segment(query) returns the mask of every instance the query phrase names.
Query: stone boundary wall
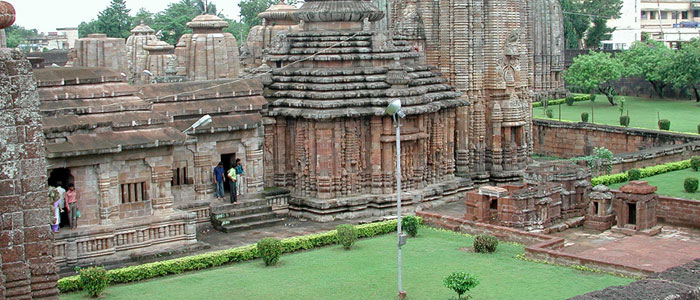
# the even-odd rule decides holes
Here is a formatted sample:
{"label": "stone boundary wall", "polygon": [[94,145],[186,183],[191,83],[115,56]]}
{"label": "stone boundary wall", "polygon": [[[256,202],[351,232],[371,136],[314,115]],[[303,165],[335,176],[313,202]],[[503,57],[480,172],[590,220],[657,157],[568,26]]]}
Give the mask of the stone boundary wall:
{"label": "stone boundary wall", "polygon": [[696,228],[700,228],[700,201],[659,196],[659,201],[656,209],[657,215],[657,219],[661,222],[676,225]]}
{"label": "stone boundary wall", "polygon": [[611,126],[580,122],[576,123],[562,122],[553,120],[533,119],[534,153],[543,155],[567,158],[590,155],[595,147],[604,147],[612,151],[615,156],[612,173],[619,173],[634,168],[639,168],[688,159],[692,156],[700,154],[700,135],[688,134]]}
{"label": "stone boundary wall", "polygon": [[646,276],[654,273],[652,271],[629,266],[584,258],[572,254],[559,251],[564,245],[565,240],[562,238],[529,232],[501,226],[475,222],[454,217],[442,216],[438,214],[427,212],[417,212],[416,214],[423,218],[424,224],[430,225],[458,232],[472,234],[491,234],[502,240],[520,243],[526,245],[525,252],[528,257],[555,263],[567,265],[579,265],[598,269],[605,271],[619,273],[634,276]]}

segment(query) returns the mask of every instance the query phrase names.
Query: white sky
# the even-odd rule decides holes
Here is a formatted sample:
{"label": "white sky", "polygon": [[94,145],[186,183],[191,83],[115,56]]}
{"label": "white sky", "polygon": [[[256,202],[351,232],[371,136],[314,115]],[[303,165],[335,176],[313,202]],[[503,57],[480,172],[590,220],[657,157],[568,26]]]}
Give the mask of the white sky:
{"label": "white sky", "polygon": [[[97,18],[98,13],[106,8],[112,0],[5,0],[12,4],[15,8],[17,16],[15,24],[23,26],[27,28],[35,28],[42,32],[56,31],[56,28],[67,27],[76,27],[82,22]],[[133,15],[142,7],[153,13],[164,10],[171,3],[178,0],[126,0],[127,8],[131,10],[129,14]],[[223,14],[230,19],[239,19],[239,10],[238,6],[239,0],[208,0],[217,6],[217,10],[223,10]]]}

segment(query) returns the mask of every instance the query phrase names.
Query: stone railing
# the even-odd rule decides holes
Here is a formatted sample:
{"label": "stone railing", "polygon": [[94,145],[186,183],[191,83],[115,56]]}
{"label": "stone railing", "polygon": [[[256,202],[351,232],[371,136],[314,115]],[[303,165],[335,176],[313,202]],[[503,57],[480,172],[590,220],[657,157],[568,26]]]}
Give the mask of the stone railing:
{"label": "stone railing", "polygon": [[182,205],[178,205],[176,208],[183,211],[190,212],[195,214],[195,220],[198,230],[212,227],[210,220],[211,211],[210,202],[193,202],[195,203],[190,203]]}
{"label": "stone railing", "polygon": [[133,220],[115,225],[105,226],[95,226],[90,229],[58,234],[54,236],[53,253],[55,262],[60,266],[80,265],[94,263],[100,261],[112,261],[119,260],[145,248],[170,244],[174,246],[196,243],[196,234],[194,214],[184,212],[166,217],[159,221],[154,221],[153,218],[160,218],[155,216]]}
{"label": "stone railing", "polygon": [[275,189],[268,191],[264,192],[264,196],[267,201],[267,204],[271,206],[273,210],[278,213],[284,213],[288,212],[289,205],[289,201],[291,197],[291,193],[287,190],[283,189]]}

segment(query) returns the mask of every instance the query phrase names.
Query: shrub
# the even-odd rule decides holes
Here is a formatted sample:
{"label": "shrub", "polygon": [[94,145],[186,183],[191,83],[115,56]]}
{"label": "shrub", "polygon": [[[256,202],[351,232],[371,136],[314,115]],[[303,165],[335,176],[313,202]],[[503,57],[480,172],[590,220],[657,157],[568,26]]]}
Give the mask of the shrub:
{"label": "shrub", "polygon": [[566,105],[569,106],[573,106],[575,102],[575,98],[573,97],[567,97],[565,100]]}
{"label": "shrub", "polygon": [[[644,178],[656,175],[679,170],[690,168],[691,160],[685,160],[683,161],[673,162],[660,165],[653,166],[647,167],[640,169],[641,174],[641,178]],[[594,186],[601,184],[606,185],[610,185],[618,183],[622,183],[628,180],[628,173],[627,172],[621,173],[599,176],[591,179],[591,184]]]}
{"label": "shrub", "polygon": [[695,171],[700,171],[700,156],[692,156],[690,162],[690,167]]}
{"label": "shrub", "polygon": [[590,115],[586,112],[582,112],[581,114],[581,118],[582,122],[588,122],[589,116]]}
{"label": "shrub", "polygon": [[698,134],[700,134],[700,124],[699,123],[697,128],[698,130]]}
{"label": "shrub", "polygon": [[590,94],[589,97],[591,102],[595,102],[597,96],[595,95],[597,94]]}
{"label": "shrub", "polygon": [[79,270],[80,287],[88,293],[92,297],[99,297],[106,287],[108,282],[107,274],[106,270],[102,267],[87,267]]}
{"label": "shrub", "polygon": [[628,171],[628,180],[631,181],[635,181],[640,179],[641,177],[641,171],[638,169],[632,169]]}
{"label": "shrub", "polygon": [[545,110],[545,113],[548,118],[553,118],[553,110],[550,108],[549,108]]}
{"label": "shrub", "polygon": [[477,235],[474,239],[473,247],[475,252],[480,253],[490,253],[495,252],[498,245],[498,240],[494,236],[490,235]]}
{"label": "shrub", "polygon": [[407,216],[402,218],[402,228],[410,237],[414,237],[416,236],[418,232],[419,220],[414,216]]}
{"label": "shrub", "polygon": [[[444,286],[455,291],[458,295],[458,299],[461,299],[461,296],[475,287],[479,284],[478,279],[473,275],[468,273],[462,272],[454,272],[445,278],[443,282]],[[471,296],[467,295],[466,299],[469,299]]]}
{"label": "shrub", "polygon": [[660,130],[670,130],[670,124],[671,124],[670,120],[666,119],[662,119],[658,121],[658,126]]}
{"label": "shrub", "polygon": [[697,178],[691,177],[689,177],[685,179],[684,184],[684,188],[687,193],[695,193],[698,189],[699,184],[699,180]]}
{"label": "shrub", "polygon": [[620,116],[620,125],[623,126],[628,127],[630,123],[630,117],[628,116]]}
{"label": "shrub", "polygon": [[266,237],[260,240],[257,244],[257,250],[259,255],[263,260],[266,266],[275,265],[279,260],[280,256],[282,252],[282,244],[280,240],[275,238]]}
{"label": "shrub", "polygon": [[342,244],[344,249],[347,250],[351,249],[353,245],[357,239],[357,234],[354,226],[347,224],[343,224],[336,227],[338,241]]}

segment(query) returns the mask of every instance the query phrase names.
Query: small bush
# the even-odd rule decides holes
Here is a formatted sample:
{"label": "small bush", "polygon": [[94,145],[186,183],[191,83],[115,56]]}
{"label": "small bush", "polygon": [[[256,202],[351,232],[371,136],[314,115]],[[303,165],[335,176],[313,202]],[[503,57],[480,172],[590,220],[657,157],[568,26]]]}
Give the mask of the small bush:
{"label": "small bush", "polygon": [[584,122],[588,122],[589,116],[590,115],[586,112],[582,112],[581,115],[581,121]]}
{"label": "small bush", "polygon": [[695,171],[700,171],[700,156],[692,156],[690,162],[690,167]]}
{"label": "small bush", "polygon": [[628,171],[628,177],[629,181],[635,181],[640,179],[641,177],[641,170],[637,169],[632,169]]}
{"label": "small bush", "polygon": [[498,245],[498,240],[494,236],[490,235],[477,235],[474,239],[473,247],[475,252],[480,253],[490,253],[495,252]]}
{"label": "small bush", "polygon": [[357,234],[354,226],[347,224],[343,224],[336,227],[338,241],[342,244],[344,249],[348,250],[352,248],[353,245],[357,239]]}
{"label": "small bush", "polygon": [[419,222],[417,218],[414,216],[407,216],[402,218],[402,228],[410,237],[414,237],[417,235],[418,231]]}
{"label": "small bush", "polygon": [[628,127],[630,123],[630,117],[628,116],[620,116],[620,125],[623,126]]}
{"label": "small bush", "polygon": [[666,119],[662,119],[658,121],[658,126],[660,130],[670,130],[670,126],[671,124],[670,120]]}
{"label": "small bush", "polygon": [[549,109],[546,109],[545,113],[548,118],[553,118],[553,110],[551,108],[547,108]]}
{"label": "small bush", "polygon": [[697,128],[698,130],[698,134],[700,134],[700,123]]}
{"label": "small bush", "polygon": [[[479,284],[477,277],[471,274],[463,272],[454,272],[445,278],[443,282],[444,286],[455,291],[458,295],[458,299],[461,299],[461,296],[469,291],[475,287]],[[466,299],[469,299],[471,296],[467,295]]]}
{"label": "small bush", "polygon": [[595,95],[597,94],[590,94],[590,100],[591,102],[595,102],[597,96]]}
{"label": "small bush", "polygon": [[80,285],[83,290],[87,291],[88,295],[92,297],[99,297],[106,287],[108,282],[106,270],[102,267],[87,267],[79,270]]}
{"label": "small bush", "polygon": [[575,98],[573,97],[567,97],[565,100],[566,105],[569,106],[573,106],[575,102]]}
{"label": "small bush", "polygon": [[699,180],[697,178],[691,177],[689,177],[685,179],[684,184],[684,188],[687,193],[695,193],[698,189],[699,184]]}
{"label": "small bush", "polygon": [[282,252],[282,244],[280,240],[275,238],[266,237],[260,240],[257,244],[257,250],[259,255],[263,260],[266,266],[275,265],[279,260],[280,256]]}

